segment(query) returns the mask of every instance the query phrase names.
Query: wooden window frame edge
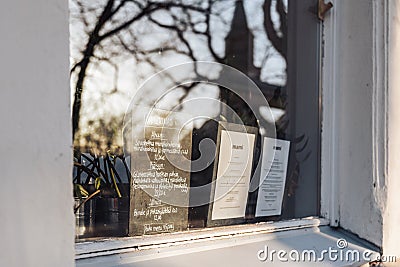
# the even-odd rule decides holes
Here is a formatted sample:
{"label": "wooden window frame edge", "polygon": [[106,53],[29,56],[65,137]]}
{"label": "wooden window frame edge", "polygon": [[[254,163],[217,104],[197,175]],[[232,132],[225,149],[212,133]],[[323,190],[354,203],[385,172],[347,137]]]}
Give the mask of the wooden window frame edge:
{"label": "wooden window frame edge", "polygon": [[260,234],[294,230],[324,226],[329,225],[329,220],[324,218],[312,217],[305,217],[307,218],[289,220],[276,222],[264,222],[253,224],[235,225],[211,228],[206,228],[173,233],[134,237],[106,238],[100,240],[80,242],[75,244],[75,259],[78,260],[104,256],[108,256],[123,253],[132,252],[149,248],[153,248],[156,246],[170,246],[183,244],[189,242],[232,238],[232,236],[240,236]]}

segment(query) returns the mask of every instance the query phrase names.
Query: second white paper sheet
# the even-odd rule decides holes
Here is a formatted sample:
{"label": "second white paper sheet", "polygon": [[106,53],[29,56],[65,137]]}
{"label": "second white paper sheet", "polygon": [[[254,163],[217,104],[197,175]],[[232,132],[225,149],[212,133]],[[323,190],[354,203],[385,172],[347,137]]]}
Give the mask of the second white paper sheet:
{"label": "second white paper sheet", "polygon": [[[262,161],[260,180],[255,217],[279,215],[281,214],[281,210],[286,179],[288,160],[290,145],[289,141],[282,140],[265,137],[264,139]],[[272,158],[269,153],[274,153]]]}

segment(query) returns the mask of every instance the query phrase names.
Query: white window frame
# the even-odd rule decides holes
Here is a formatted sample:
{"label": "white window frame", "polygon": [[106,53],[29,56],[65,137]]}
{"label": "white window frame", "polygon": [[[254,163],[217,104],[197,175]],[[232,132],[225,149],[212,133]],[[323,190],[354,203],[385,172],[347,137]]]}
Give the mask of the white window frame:
{"label": "white window frame", "polygon": [[[251,224],[235,225],[212,228],[206,228],[195,230],[191,230],[183,232],[163,234],[151,236],[129,237],[107,238],[91,241],[78,242],[75,244],[76,260],[86,259],[94,257],[113,255],[121,253],[132,252],[138,249],[148,247],[161,246],[166,244],[171,245],[176,245],[195,240],[213,240],[223,238],[230,239],[233,245],[234,241],[231,236],[239,236],[244,235],[296,230],[301,229],[332,225],[331,212],[323,212],[325,207],[322,203],[326,203],[335,193],[330,191],[327,195],[322,193],[322,186],[329,187],[326,183],[321,185],[321,217],[310,217],[280,221]],[[323,142],[324,138],[321,136],[322,151],[321,156],[324,157]],[[329,59],[324,57],[324,62]]]}
{"label": "white window frame", "polygon": [[[345,2],[337,0],[331,0],[334,6],[326,17],[323,27],[323,38],[322,77],[321,81],[322,89],[322,117],[321,150],[321,216],[330,220],[331,227],[338,227],[340,223],[340,205],[352,205],[351,200],[340,197],[339,186],[341,180],[354,178],[340,176],[338,171],[341,166],[342,151],[338,149],[341,138],[339,123],[340,118],[347,115],[341,112],[340,103],[348,97],[345,90],[339,92],[338,75],[337,70],[341,67],[338,60],[345,36],[340,32],[339,23],[342,19],[339,10],[347,7]],[[387,97],[388,91],[388,1],[372,1],[372,37],[373,65],[371,90],[372,88],[372,108],[371,112],[372,128],[372,144],[364,144],[371,146],[372,156],[372,183],[375,188],[373,194],[377,202],[384,206],[386,190],[385,178],[388,170],[387,149],[388,135],[387,131],[388,127],[388,101]]]}
{"label": "white window frame", "polygon": [[[338,121],[338,104],[343,96],[337,94],[337,70],[339,66],[337,60],[337,55],[340,48],[339,43],[339,30],[336,25],[340,19],[340,15],[337,11],[341,4],[339,0],[331,0],[334,6],[326,16],[321,34],[322,42],[321,65],[322,111],[321,156],[321,199],[320,218],[313,217],[275,222],[268,222],[255,224],[237,225],[203,229],[163,235],[135,237],[111,238],[89,242],[75,243],[77,260],[128,252],[132,252],[143,247],[180,244],[197,240],[211,240],[219,238],[231,239],[235,236],[263,233],[269,233],[329,225],[335,227],[340,226],[340,201],[338,197],[340,180],[337,174],[339,163],[340,151],[337,150],[340,134],[337,129]],[[382,53],[381,49],[387,50],[386,45],[386,16],[381,14],[387,12],[387,5],[374,2],[374,34],[375,38],[374,49],[375,53],[373,95],[374,102],[373,107],[373,135],[374,143],[373,147],[374,181],[382,183],[381,177],[386,170],[387,162],[385,153],[379,146],[380,141],[386,142],[386,130],[387,122],[386,117],[387,98],[386,86],[387,65],[386,52]],[[380,38],[383,34],[384,39]]]}

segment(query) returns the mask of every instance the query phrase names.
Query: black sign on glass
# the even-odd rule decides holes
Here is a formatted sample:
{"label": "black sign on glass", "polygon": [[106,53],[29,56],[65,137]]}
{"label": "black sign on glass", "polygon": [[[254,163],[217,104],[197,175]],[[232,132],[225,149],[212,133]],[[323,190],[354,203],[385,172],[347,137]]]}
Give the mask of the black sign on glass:
{"label": "black sign on glass", "polygon": [[131,170],[132,174],[130,208],[129,235],[133,236],[163,233],[187,230],[188,224],[188,211],[189,199],[192,133],[192,126],[189,117],[181,113],[153,109],[151,110],[141,109],[133,120],[130,149],[131,157]]}

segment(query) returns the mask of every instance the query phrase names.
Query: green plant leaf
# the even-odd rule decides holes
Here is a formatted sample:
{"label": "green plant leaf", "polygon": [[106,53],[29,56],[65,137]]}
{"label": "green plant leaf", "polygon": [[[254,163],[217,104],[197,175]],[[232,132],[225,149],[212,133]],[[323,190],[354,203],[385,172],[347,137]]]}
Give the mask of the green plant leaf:
{"label": "green plant leaf", "polygon": [[89,195],[88,191],[80,184],[74,184],[74,193],[75,197],[81,198],[86,197],[90,196]]}
{"label": "green plant leaf", "polygon": [[98,190],[99,190],[101,185],[102,179],[99,177],[98,176],[95,180],[95,189]]}

